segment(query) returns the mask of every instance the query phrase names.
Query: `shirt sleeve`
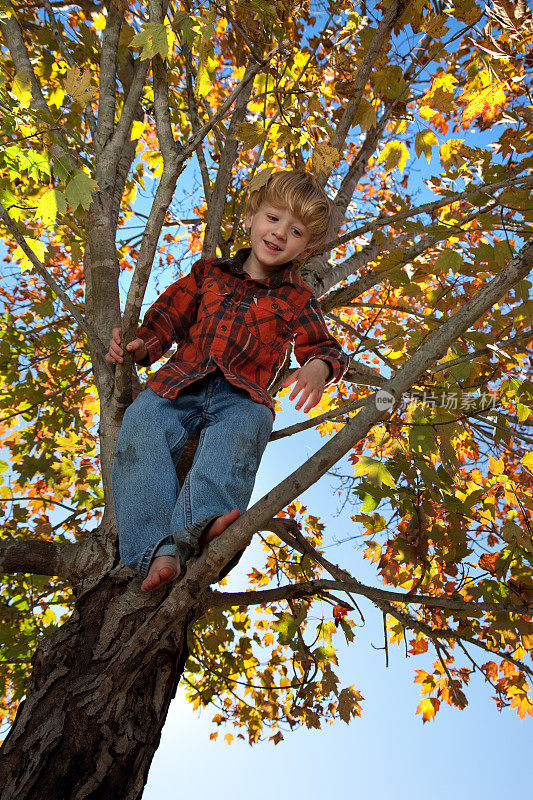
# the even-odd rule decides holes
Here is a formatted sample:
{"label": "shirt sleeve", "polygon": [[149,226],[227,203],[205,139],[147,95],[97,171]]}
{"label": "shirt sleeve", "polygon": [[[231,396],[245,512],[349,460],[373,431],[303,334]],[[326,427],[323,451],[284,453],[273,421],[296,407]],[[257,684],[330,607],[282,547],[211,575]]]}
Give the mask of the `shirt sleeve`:
{"label": "shirt sleeve", "polygon": [[328,364],[330,371],[326,384],[334,383],[340,380],[348,368],[349,358],[343,351],[341,346],[329,332],[316,297],[312,295],[300,315],[296,332],[294,347],[295,358],[302,367],[311,360],[318,358]]}
{"label": "shirt sleeve", "polygon": [[199,291],[203,280],[204,266],[204,261],[200,260],[194,263],[189,274],[179,279],[168,287],[157,299],[146,313],[142,323],[137,332],[137,337],[142,339],[147,349],[147,357],[138,363],[142,366],[148,366],[161,358],[174,342],[186,337],[196,318],[199,302]]}

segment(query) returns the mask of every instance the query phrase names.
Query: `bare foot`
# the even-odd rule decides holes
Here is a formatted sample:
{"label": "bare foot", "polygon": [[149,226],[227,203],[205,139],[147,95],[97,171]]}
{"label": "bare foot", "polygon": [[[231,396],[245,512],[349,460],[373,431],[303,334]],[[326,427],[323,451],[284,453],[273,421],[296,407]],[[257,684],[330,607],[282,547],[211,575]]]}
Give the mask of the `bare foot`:
{"label": "bare foot", "polygon": [[211,541],[225,530],[240,516],[240,512],[236,507],[231,511],[222,515],[212,522],[211,524],[202,534],[199,541],[200,547],[202,549]]}
{"label": "bare foot", "polygon": [[179,577],[181,570],[180,560],[178,556],[163,555],[153,559],[147,576],[141,585],[142,592],[150,592],[162,585],[174,580]]}

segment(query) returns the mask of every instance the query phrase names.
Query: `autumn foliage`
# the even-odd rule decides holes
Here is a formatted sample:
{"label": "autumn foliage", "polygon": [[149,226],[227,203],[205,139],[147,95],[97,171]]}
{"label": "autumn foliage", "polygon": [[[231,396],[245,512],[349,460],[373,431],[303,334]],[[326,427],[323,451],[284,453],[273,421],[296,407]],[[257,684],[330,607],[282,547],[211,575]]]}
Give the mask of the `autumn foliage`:
{"label": "autumn foliage", "polygon": [[[301,273],[314,287],[332,331],[354,361],[344,380],[328,388],[308,421],[326,441],[342,430],[385,381],[414,363],[425,345],[524,250],[532,229],[533,117],[530,106],[533,16],[525,2],[453,0],[320,4],[282,0],[166,3],[162,22],[147,3],[114,0],[108,3],[2,2],[0,196],[5,257],[1,285],[0,406],[2,547],[49,541],[68,547],[100,532],[105,506],[99,426],[101,405],[111,401],[100,352],[43,275],[51,276],[103,342],[140,260],[153,235],[151,208],[163,208],[154,243],[153,285],[160,290],[187,269],[200,252],[225,255],[245,242],[241,224],[246,186],[261,184],[274,168],[304,167],[317,175],[336,202],[337,226],[326,249],[308,260]],[[416,712],[429,722],[443,702],[462,710],[475,672],[499,707],[533,716],[530,686],[533,644],[533,384],[531,380],[531,283],[525,275],[474,319],[351,449],[335,469],[353,539],[346,544],[375,571],[375,585],[368,587],[323,556],[333,534],[320,522],[325,509],[304,507],[296,496],[277,511],[278,529],[259,530],[262,549],[234,606],[216,600],[190,630],[184,683],[193,707],[216,706],[215,726],[231,724],[252,743],[266,734],[276,743],[299,724],[312,728],[362,714],[364,687],[341,686],[336,672],[340,650],[358,645],[356,600],[374,603],[384,616],[387,644],[401,645],[424,666],[413,673],[423,696]],[[71,614],[73,580],[19,568],[5,569],[0,602],[2,714],[9,723],[27,689],[33,651]],[[106,113],[115,137],[129,112],[128,99],[142,78],[136,109],[124,131],[111,212],[116,234],[116,275],[101,296],[110,309],[106,322],[90,310],[98,273],[84,264],[89,233],[95,229],[108,141],[98,126]],[[116,107],[101,82],[103,47],[111,46],[110,19],[116,27]],[[166,209],[158,196],[169,162],[181,158],[173,202]],[[179,149],[163,144],[166,130]]]}

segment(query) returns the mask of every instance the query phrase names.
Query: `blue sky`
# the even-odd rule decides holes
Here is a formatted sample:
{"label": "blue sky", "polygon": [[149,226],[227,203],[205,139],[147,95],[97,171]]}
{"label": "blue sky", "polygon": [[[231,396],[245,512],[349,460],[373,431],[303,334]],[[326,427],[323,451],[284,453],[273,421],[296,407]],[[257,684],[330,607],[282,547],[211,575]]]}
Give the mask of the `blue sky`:
{"label": "blue sky", "polygon": [[[236,733],[232,726],[217,728],[210,721],[216,710],[194,711],[180,688],[171,705],[160,747],[153,761],[143,800],[155,800],[176,785],[175,796],[189,791],[202,798],[214,793],[219,800],[271,800],[274,791],[281,796],[302,795],[313,800],[327,793],[376,800],[393,795],[398,800],[430,796],[434,800],[471,797],[498,798],[508,789],[511,766],[527,762],[533,728],[531,719],[522,722],[513,711],[497,712],[491,687],[474,675],[467,694],[470,704],[462,713],[443,704],[434,722],[424,724],[415,711],[421,698],[419,685],[413,683],[414,670],[427,668],[436,657],[432,654],[405,658],[404,647],[389,647],[389,665],[386,669],[383,646],[381,614],[365,598],[359,602],[366,620],[365,627],[357,625],[355,642],[338,650],[341,685],[354,685],[364,694],[363,714],[348,725],[340,720],[317,731],[299,730],[288,734],[279,745],[266,741],[252,747],[240,740],[228,745],[222,739],[226,732]],[[338,502],[335,479],[327,475],[299,498],[326,523],[327,558],[349,568],[356,577],[378,587],[381,582],[355,542],[335,543],[355,532],[347,510],[337,517]],[[314,430],[293,436],[289,448],[285,439],[268,445],[257,479],[252,503],[287,475],[325,442]],[[256,540],[230,578],[227,591],[246,588],[246,571],[262,557]],[[285,399],[285,411],[277,416],[276,427],[280,428],[305,418]],[[529,790],[530,779],[526,771],[513,778],[513,791]],[[471,652],[481,664],[488,660],[487,654]],[[212,730],[219,730],[219,741],[209,740]]]}
{"label": "blue sky", "polygon": [[[355,641],[338,652],[341,685],[354,685],[364,695],[363,714],[347,725],[341,720],[318,731],[302,729],[288,734],[278,746],[267,740],[252,747],[240,740],[228,745],[222,740],[226,732],[236,733],[232,727],[217,727],[210,722],[216,708],[195,712],[180,689],[171,705],[161,744],[152,764],[143,800],[157,800],[163,792],[173,798],[192,792],[198,798],[216,796],[217,800],[270,800],[274,794],[281,797],[304,796],[310,800],[336,794],[367,800],[430,798],[434,800],[462,800],[467,797],[500,798],[512,782],[513,792],[530,794],[530,775],[516,766],[528,763],[533,727],[531,718],[522,722],[513,710],[498,711],[492,698],[492,688],[473,675],[467,696],[471,705],[461,712],[442,704],[434,722],[424,724],[415,711],[421,698],[419,685],[413,683],[414,670],[427,668],[436,657],[432,654],[405,658],[404,647],[389,646],[389,665],[386,669],[384,651],[373,649],[383,645],[381,614],[364,597],[359,604],[366,620],[366,627],[357,626]],[[327,558],[350,569],[357,578],[380,587],[381,581],[362,554],[357,541],[334,545],[355,531],[348,512],[335,516],[340,501],[335,492],[336,480],[328,475],[299,498],[326,523]],[[315,431],[293,435],[289,448],[285,439],[269,444],[258,474],[252,502],[257,500],[325,442]],[[232,576],[227,591],[246,588],[246,572],[261,556],[258,543],[254,543]],[[305,418],[302,412],[295,412],[285,399],[285,412],[277,416],[276,427],[280,428]],[[488,654],[471,652],[480,664],[489,660]],[[213,729],[219,731],[218,742],[208,738]]]}

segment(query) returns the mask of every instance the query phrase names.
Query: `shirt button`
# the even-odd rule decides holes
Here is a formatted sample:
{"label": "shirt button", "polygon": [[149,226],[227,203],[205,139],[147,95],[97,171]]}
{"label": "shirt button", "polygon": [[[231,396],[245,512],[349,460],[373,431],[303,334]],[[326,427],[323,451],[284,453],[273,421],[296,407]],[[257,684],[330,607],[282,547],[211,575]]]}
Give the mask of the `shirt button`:
{"label": "shirt button", "polygon": [[277,309],[279,307],[277,303],[275,301],[272,305],[273,308]]}
{"label": "shirt button", "polygon": [[227,330],[227,326],[226,325],[222,325],[221,328],[222,331],[226,331]]}

